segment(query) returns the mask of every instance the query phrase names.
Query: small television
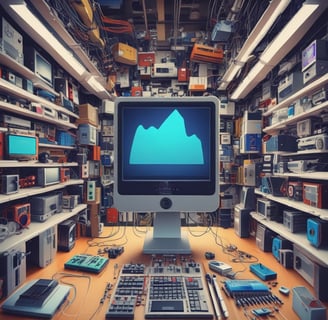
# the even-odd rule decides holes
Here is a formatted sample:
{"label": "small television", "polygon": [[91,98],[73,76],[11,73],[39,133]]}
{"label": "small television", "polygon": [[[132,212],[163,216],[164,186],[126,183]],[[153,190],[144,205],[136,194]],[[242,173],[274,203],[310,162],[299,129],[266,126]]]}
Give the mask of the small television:
{"label": "small television", "polygon": [[50,185],[56,184],[61,182],[60,178],[60,168],[58,167],[45,167],[41,168],[38,168],[37,173],[37,184],[40,186],[44,187]]}
{"label": "small television", "polygon": [[24,135],[11,133],[7,133],[5,137],[5,155],[6,159],[11,160],[17,160],[21,161],[28,160],[38,160],[38,137],[33,135]]}
{"label": "small television", "polygon": [[39,51],[34,48],[30,46],[25,46],[24,49],[24,61],[26,66],[30,69],[40,78],[51,87],[53,86],[53,69],[52,65]]}
{"label": "small television", "polygon": [[[114,121],[115,134],[114,171],[114,206],[120,211],[147,212],[154,212],[155,217],[153,236],[149,238],[149,247],[154,244],[154,248],[143,248],[145,253],[183,253],[184,249],[180,235],[180,212],[213,212],[218,208],[219,200],[218,171],[218,113],[220,100],[213,96],[201,97],[187,97],[156,98],[148,97],[120,97],[115,100]],[[173,248],[168,247],[171,241]]]}

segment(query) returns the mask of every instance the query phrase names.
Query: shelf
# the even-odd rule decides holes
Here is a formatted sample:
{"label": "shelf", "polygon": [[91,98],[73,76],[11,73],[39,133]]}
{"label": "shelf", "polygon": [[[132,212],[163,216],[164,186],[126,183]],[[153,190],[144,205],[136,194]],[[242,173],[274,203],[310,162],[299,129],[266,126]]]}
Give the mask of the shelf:
{"label": "shelf", "polygon": [[16,167],[14,168],[21,167],[19,168],[34,167],[69,167],[78,166],[80,165],[76,162],[70,162],[62,163],[56,162],[50,163],[42,163],[38,161],[26,161],[8,160],[0,160],[0,168],[11,168]]}
{"label": "shelf", "polygon": [[31,81],[35,87],[46,90],[59,97],[59,93],[58,93],[51,87],[44,82],[33,72],[32,71],[9,56],[5,54],[0,52],[0,64],[1,64],[12,70],[27,79]]}
{"label": "shelf", "polygon": [[325,84],[328,82],[328,73],[326,74],[320,78],[312,82],[298,91],[297,92],[280,103],[279,103],[265,112],[263,114],[264,118],[272,114],[273,112],[278,110],[291,104],[296,100],[301,97],[309,94],[310,93],[312,94],[314,90],[320,89]]}
{"label": "shelf", "polygon": [[306,233],[291,233],[286,226],[281,223],[276,222],[267,220],[264,216],[255,212],[250,212],[251,216],[257,221],[283,237],[284,238],[296,244],[310,254],[314,260],[321,265],[328,266],[328,249],[323,249],[317,248],[311,245],[309,241],[307,240]]}
{"label": "shelf", "polygon": [[290,207],[294,209],[302,211],[311,214],[311,215],[319,217],[324,220],[328,220],[328,209],[322,209],[309,206],[300,201],[291,200],[286,197],[278,197],[274,196],[271,194],[264,193],[260,191],[258,190],[260,189],[255,189],[255,193],[264,197],[268,199]]}
{"label": "shelf", "polygon": [[76,149],[76,146],[69,146],[54,144],[40,143],[38,144],[39,148],[58,149],[62,149],[71,150]]}
{"label": "shelf", "polygon": [[53,185],[45,187],[36,186],[32,187],[25,188],[19,189],[20,190],[16,193],[11,194],[7,195],[0,194],[0,203],[5,203],[10,201],[17,200],[23,198],[45,193],[47,192],[59,190],[65,188],[66,186],[73,185],[83,184],[85,180],[81,179],[71,179],[66,182],[60,183]]}
{"label": "shelf", "polygon": [[51,227],[55,226],[60,223],[74,216],[84,209],[88,206],[85,204],[80,204],[75,208],[71,211],[63,210],[63,212],[52,215],[51,217],[44,222],[31,222],[28,228],[21,230],[21,233],[14,235],[10,236],[6,239],[0,243],[0,253],[10,249],[16,245],[20,242],[25,242],[37,236]]}
{"label": "shelf", "polygon": [[313,116],[319,116],[321,112],[326,111],[328,105],[328,101],[325,102],[313,107],[310,109],[302,113],[286,119],[276,124],[263,128],[262,131],[266,133],[272,133],[277,130],[286,129],[286,126],[293,124],[297,121],[307,119]]}
{"label": "shelf", "polygon": [[[28,101],[37,102],[48,107],[58,111],[62,113],[75,118],[79,118],[79,117],[76,113],[72,112],[65,108],[61,106],[55,104],[39,96],[33,94],[5,80],[0,78],[0,90],[7,92],[12,95],[21,99],[27,99]],[[43,121],[50,121],[51,118],[42,116]],[[16,107],[15,111],[19,110],[16,105],[15,107]],[[35,114],[34,113],[28,110],[26,110],[33,114]],[[60,122],[59,120],[59,123],[66,123],[64,122]],[[8,103],[8,105],[12,105],[10,104]],[[20,108],[23,109],[25,108]]]}
{"label": "shelf", "polygon": [[306,179],[319,180],[328,180],[328,172],[321,172],[317,171],[315,172],[311,172],[293,173],[289,173],[291,172],[285,173],[275,173],[274,176],[279,176],[289,178],[289,177]]}
{"label": "shelf", "polygon": [[[77,129],[77,125],[73,123],[69,122],[65,122],[45,116],[42,114],[37,113],[21,107],[17,107],[16,105],[2,101],[0,101],[0,108],[2,111],[13,112],[19,115],[27,117],[49,123],[54,124],[61,128],[66,129]],[[0,81],[1,82],[1,78]]]}

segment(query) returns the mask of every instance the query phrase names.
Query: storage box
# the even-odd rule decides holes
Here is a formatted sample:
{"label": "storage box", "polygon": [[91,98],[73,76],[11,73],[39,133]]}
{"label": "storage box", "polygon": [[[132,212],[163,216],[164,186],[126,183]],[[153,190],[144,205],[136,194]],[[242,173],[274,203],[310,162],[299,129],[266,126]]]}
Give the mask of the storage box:
{"label": "storage box", "polygon": [[90,104],[81,104],[83,105],[79,105],[79,117],[80,117],[77,121],[78,125],[79,124],[85,123],[88,124],[88,123],[95,126],[98,126],[98,108],[95,107]]}

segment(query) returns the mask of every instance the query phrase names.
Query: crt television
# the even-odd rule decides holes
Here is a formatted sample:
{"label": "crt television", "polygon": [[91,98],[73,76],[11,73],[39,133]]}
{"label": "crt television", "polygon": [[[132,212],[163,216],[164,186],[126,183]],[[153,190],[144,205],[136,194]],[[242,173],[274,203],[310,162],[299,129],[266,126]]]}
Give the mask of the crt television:
{"label": "crt television", "polygon": [[5,155],[6,159],[11,160],[38,160],[38,137],[34,135],[26,135],[10,133],[7,133],[5,137]]}
{"label": "crt television", "polygon": [[[218,119],[219,101],[215,96],[203,97],[173,97],[169,98],[133,97],[121,97],[116,99],[114,114],[115,141],[114,164],[115,175],[114,192],[114,205],[119,211],[150,212],[155,212],[154,231],[153,236],[149,238],[150,246],[156,246],[155,242],[169,243],[171,238],[177,254],[191,249],[178,248],[178,241],[182,242],[180,228],[180,212],[212,212],[216,210],[219,202],[218,171]],[[160,252],[174,253],[172,248],[157,248],[146,250],[144,246],[144,253],[153,253]]]}

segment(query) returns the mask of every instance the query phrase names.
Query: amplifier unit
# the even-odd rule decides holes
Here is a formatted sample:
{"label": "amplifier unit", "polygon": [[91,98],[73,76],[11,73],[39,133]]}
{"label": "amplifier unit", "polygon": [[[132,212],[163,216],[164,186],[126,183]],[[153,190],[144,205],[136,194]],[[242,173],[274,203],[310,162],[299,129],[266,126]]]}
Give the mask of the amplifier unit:
{"label": "amplifier unit", "polygon": [[303,182],[303,202],[308,205],[318,208],[324,209],[328,208],[328,185],[317,183]]}
{"label": "amplifier unit", "polygon": [[297,211],[289,210],[285,209],[287,210],[283,210],[283,223],[286,228],[291,232],[294,233],[301,232],[305,232],[307,227],[307,218],[310,216],[306,213],[301,211]]}
{"label": "amplifier unit", "polygon": [[272,252],[273,256],[277,259],[278,262],[280,262],[280,250],[283,249],[292,249],[292,243],[288,240],[278,235],[279,236],[275,236],[272,241]]}
{"label": "amplifier unit", "polygon": [[304,251],[301,247],[294,243],[293,246],[293,251],[294,255],[293,259],[294,261],[293,265],[295,270],[314,288],[315,294],[321,301],[328,301],[328,292],[327,288],[328,276],[328,268],[320,265],[313,261]]}
{"label": "amplifier unit", "polygon": [[298,201],[302,201],[303,199],[303,183],[300,181],[289,181],[287,185],[287,197],[290,199]]}
{"label": "amplifier unit", "polygon": [[32,197],[30,201],[31,207],[31,213],[32,221],[43,222],[47,220],[52,214],[62,212],[62,192],[58,192],[57,194],[51,195],[36,196]]}
{"label": "amplifier unit", "polygon": [[22,228],[26,227],[30,224],[31,220],[31,208],[30,203],[25,203],[23,204],[16,204],[6,208],[3,211],[3,216],[9,221],[14,221]]}
{"label": "amplifier unit", "polygon": [[326,85],[317,91],[315,91],[312,95],[312,104],[315,106],[327,100],[328,98],[328,84],[326,84]]}
{"label": "amplifier unit", "polygon": [[195,43],[192,50],[190,57],[191,62],[192,61],[201,62],[206,62],[218,64],[223,62],[223,60],[224,54],[223,49],[205,45]]}
{"label": "amplifier unit", "polygon": [[325,221],[318,218],[309,218],[307,221],[307,238],[310,243],[317,248],[327,246],[328,244],[328,221]]}
{"label": "amplifier unit", "polygon": [[328,61],[320,60],[318,60],[311,66],[303,72],[303,80],[304,84],[305,84],[310,81],[312,81],[316,79],[322,75],[327,73],[328,71]]}
{"label": "amplifier unit", "polygon": [[263,225],[259,223],[257,224],[256,235],[256,244],[258,248],[265,252],[271,252],[272,250],[272,243],[274,236],[275,238],[276,233],[274,233],[274,232]]}
{"label": "amplifier unit", "polygon": [[79,195],[63,195],[62,204],[62,208],[65,209],[71,210],[75,208],[79,203]]}
{"label": "amplifier unit", "polygon": [[279,103],[286,99],[293,94],[299,90],[303,87],[303,76],[302,72],[295,72],[287,75],[281,80],[280,81],[277,89],[277,93],[278,103]]}
{"label": "amplifier unit", "polygon": [[15,174],[13,175],[1,175],[0,180],[1,180],[0,189],[0,193],[5,194],[10,194],[17,193],[19,189],[19,175]]}
{"label": "amplifier unit", "polygon": [[152,75],[150,75],[154,78],[167,77],[177,77],[178,73],[177,68],[174,63],[170,62],[166,62],[168,63],[155,63],[153,66],[152,71]]}
{"label": "amplifier unit", "polygon": [[288,161],[287,163],[287,167],[288,171],[295,173],[301,173],[310,170],[314,170],[316,167],[318,163],[318,159],[314,160],[300,160]]}
{"label": "amplifier unit", "polygon": [[328,150],[328,135],[326,134],[319,134],[317,135],[311,136],[303,138],[298,139],[298,149],[301,150],[313,150],[324,151]]}

